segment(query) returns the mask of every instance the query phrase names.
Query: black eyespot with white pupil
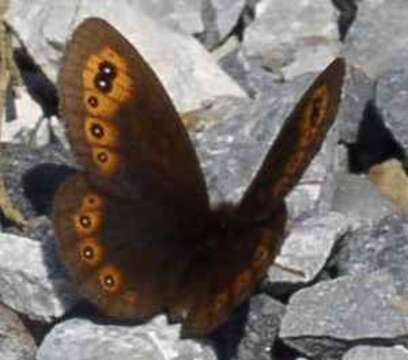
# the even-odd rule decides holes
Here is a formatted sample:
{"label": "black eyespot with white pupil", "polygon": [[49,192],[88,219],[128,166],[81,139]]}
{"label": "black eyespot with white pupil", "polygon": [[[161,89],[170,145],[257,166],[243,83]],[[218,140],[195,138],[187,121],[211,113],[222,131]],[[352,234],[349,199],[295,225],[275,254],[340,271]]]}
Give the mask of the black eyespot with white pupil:
{"label": "black eyespot with white pupil", "polygon": [[88,259],[90,260],[94,258],[94,251],[92,247],[90,246],[86,246],[83,250],[83,254],[84,258]]}
{"label": "black eyespot with white pupil", "polygon": [[91,224],[91,220],[89,216],[84,215],[80,217],[80,223],[83,228],[87,228],[91,227],[92,223]]}
{"label": "black eyespot with white pupil", "polygon": [[103,61],[105,62],[100,63],[98,68],[99,70],[94,79],[94,84],[97,89],[104,93],[108,93],[111,92],[113,85],[113,80],[116,78],[117,74],[116,67],[111,63],[107,61]]}
{"label": "black eyespot with white pupil", "polygon": [[112,275],[108,275],[104,277],[103,282],[104,280],[104,285],[108,288],[113,288],[115,285],[115,280],[113,276]]}
{"label": "black eyespot with white pupil", "polygon": [[109,93],[112,89],[112,78],[111,80],[110,76],[107,76],[102,73],[98,73],[95,77],[94,80],[94,84],[97,89],[103,93]]}
{"label": "black eyespot with white pupil", "polygon": [[106,152],[102,152],[98,153],[97,157],[98,159],[101,163],[105,163],[108,159],[108,154],[107,156]]}
{"label": "black eyespot with white pupil", "polygon": [[102,138],[104,135],[104,130],[102,126],[98,124],[92,124],[91,128],[91,132],[94,137],[98,138]]}
{"label": "black eyespot with white pupil", "polygon": [[98,69],[99,67],[99,72],[108,77],[111,79],[114,79],[117,75],[117,73],[115,65],[108,61],[103,61],[105,62],[100,63]]}

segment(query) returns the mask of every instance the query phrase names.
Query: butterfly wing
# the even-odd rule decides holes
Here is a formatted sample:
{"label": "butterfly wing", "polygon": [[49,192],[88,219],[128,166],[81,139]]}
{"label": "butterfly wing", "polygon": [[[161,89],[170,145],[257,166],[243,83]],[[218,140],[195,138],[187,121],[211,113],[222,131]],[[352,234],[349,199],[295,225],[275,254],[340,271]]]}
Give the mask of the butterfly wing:
{"label": "butterfly wing", "polygon": [[200,284],[210,284],[204,290],[196,289],[194,293],[198,294],[193,301],[185,297],[187,304],[193,304],[184,323],[184,334],[201,335],[217,328],[230,314],[234,308],[248,298],[277,255],[284,235],[286,219],[285,195],[294,187],[319,149],[327,133],[334,121],[340,99],[345,67],[343,59],[337,59],[322,72],[304,95],[285,123],[280,133],[268,153],[261,168],[242,200],[227,236],[219,242],[216,254],[208,254],[207,262],[211,264],[211,270],[207,273],[200,274],[198,267],[194,277],[203,279]]}
{"label": "butterfly wing", "polygon": [[65,122],[68,138],[78,161],[82,165],[93,184],[104,191],[117,196],[137,198],[147,193],[160,192],[164,195],[182,191],[184,196],[201,208],[209,207],[204,180],[192,145],[175,109],[157,77],[135,48],[114,28],[102,19],[91,18],[86,20],[76,29],[68,46],[59,79],[60,108]]}
{"label": "butterfly wing", "polygon": [[189,272],[190,277],[187,282],[194,287],[181,296],[182,303],[178,305],[185,309],[183,321],[183,335],[194,336],[200,336],[214,330],[227,320],[233,310],[250,296],[277,254],[279,244],[283,237],[286,221],[286,210],[283,202],[281,205],[274,209],[268,220],[256,225],[246,226],[239,221],[231,226],[227,236],[222,237],[215,252],[210,249],[208,254],[204,254],[199,262],[195,261]]}
{"label": "butterfly wing", "polygon": [[168,96],[154,73],[130,43],[104,20],[92,18],[84,21],[75,31],[68,47],[59,79],[60,105],[71,147],[84,172],[69,179],[61,186],[54,200],[53,219],[61,258],[71,274],[81,293],[106,313],[118,317],[143,319],[163,309],[170,293],[174,292],[179,279],[199,243],[197,239],[209,211],[205,183],[191,143]]}
{"label": "butterfly wing", "polygon": [[[194,252],[194,248],[191,244],[192,233],[188,233],[191,227],[186,224],[187,219],[180,218],[172,205],[152,200],[129,200],[105,195],[97,190],[84,175],[78,174],[73,176],[62,185],[56,194],[53,211],[53,219],[56,235],[59,241],[59,251],[61,258],[68,269],[80,293],[86,297],[105,313],[113,317],[143,319],[163,310],[163,306],[168,302],[173,293],[181,273],[185,272],[186,265]],[[179,258],[185,261],[174,261]]]}
{"label": "butterfly wing", "polygon": [[308,166],[320,148],[327,133],[334,122],[341,96],[342,85],[345,71],[345,63],[343,59],[339,58],[333,61],[318,77],[303,96],[284,124],[276,140],[269,151],[261,167],[250,186],[244,195],[239,208],[239,212],[242,217],[246,218],[255,214],[259,218],[266,216],[271,209],[279,204],[298,182]]}

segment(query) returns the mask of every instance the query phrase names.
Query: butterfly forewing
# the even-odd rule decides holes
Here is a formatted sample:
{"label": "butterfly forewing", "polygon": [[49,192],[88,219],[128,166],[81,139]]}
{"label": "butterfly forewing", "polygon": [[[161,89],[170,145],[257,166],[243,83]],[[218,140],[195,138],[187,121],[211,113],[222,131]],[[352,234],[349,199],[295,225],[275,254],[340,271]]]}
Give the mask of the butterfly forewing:
{"label": "butterfly forewing", "polygon": [[262,217],[267,215],[269,210],[274,208],[290,192],[300,179],[313,158],[319,150],[327,133],[335,119],[341,96],[342,85],[345,71],[345,63],[343,59],[338,58],[331,63],[318,77],[302,98],[284,124],[276,140],[269,151],[259,171],[242,199],[239,211],[242,217],[253,216]]}
{"label": "butterfly forewing", "polygon": [[194,208],[206,208],[208,201],[203,177],[194,150],[183,125],[166,92],[154,73],[137,51],[116,29],[103,20],[92,18],[86,20],[76,29],[68,46],[58,83],[62,116],[65,120],[68,138],[79,162],[85,169],[94,185],[106,192],[123,197],[137,198],[147,193],[161,192],[163,196],[182,191],[186,202],[194,202]]}
{"label": "butterfly forewing", "polygon": [[204,295],[199,295],[185,322],[183,330],[188,334],[201,335],[216,328],[229,317],[233,309],[249,297],[257,284],[277,256],[283,239],[286,220],[285,196],[297,183],[312,159],[319,149],[335,117],[340,99],[344,70],[344,62],[338,58],[319,76],[303,97],[284,125],[263,164],[237,210],[237,217],[231,217],[236,223],[229,224],[231,229],[218,246],[218,254],[213,255],[210,262],[211,266],[207,273],[208,279],[203,276],[203,284],[208,284]]}

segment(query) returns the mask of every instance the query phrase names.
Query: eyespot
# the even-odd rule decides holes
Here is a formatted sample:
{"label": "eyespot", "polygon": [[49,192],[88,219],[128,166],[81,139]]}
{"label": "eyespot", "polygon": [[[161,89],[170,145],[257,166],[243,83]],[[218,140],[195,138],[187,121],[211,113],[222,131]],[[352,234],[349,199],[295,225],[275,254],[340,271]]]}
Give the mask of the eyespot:
{"label": "eyespot", "polygon": [[92,149],[93,157],[93,161],[100,171],[106,175],[112,175],[118,171],[121,164],[121,160],[120,156],[112,151],[110,151],[106,148],[100,147],[95,147]]}
{"label": "eyespot", "polygon": [[95,89],[95,85],[91,86],[93,87],[85,88],[83,95],[84,103],[86,111],[92,116],[95,117],[111,118],[114,117],[120,106],[120,102],[116,101],[112,96],[107,96]]}
{"label": "eyespot", "polygon": [[102,197],[96,194],[90,193],[92,194],[88,194],[83,198],[81,208],[82,211],[88,211],[97,210],[102,208],[104,203]]}
{"label": "eyespot", "polygon": [[91,117],[87,117],[84,123],[85,136],[87,141],[92,145],[104,146],[117,148],[119,145],[120,140],[119,138],[120,134],[118,128],[110,122],[106,121],[97,118]]}
{"label": "eyespot", "polygon": [[73,220],[75,229],[79,236],[90,235],[98,231],[101,225],[102,219],[102,213],[99,211],[86,211],[74,215]]}
{"label": "eyespot", "polygon": [[116,267],[112,265],[107,265],[99,270],[99,278],[100,284],[102,288],[105,292],[111,293],[115,293],[119,291],[123,284],[123,276],[120,270]]}
{"label": "eyespot", "polygon": [[93,108],[97,108],[99,104],[98,98],[95,96],[92,95],[88,97],[87,100],[88,105]]}
{"label": "eyespot", "polygon": [[103,126],[97,123],[93,123],[90,127],[90,131],[91,133],[94,137],[99,139],[104,137],[105,134]]}
{"label": "eyespot", "polygon": [[102,150],[97,153],[97,159],[100,161],[98,162],[104,163],[108,161],[109,159],[107,152]]}
{"label": "eyespot", "polygon": [[88,264],[92,266],[96,266],[102,262],[104,255],[104,251],[99,241],[95,238],[90,238],[86,238],[80,241],[79,246],[79,252],[81,260]]}
{"label": "eyespot", "polygon": [[115,65],[112,62],[108,61],[103,61],[99,64],[98,68],[100,73],[101,73],[105,76],[109,77],[109,78],[113,79],[115,78],[117,74],[117,70]]}
{"label": "eyespot", "polygon": [[109,76],[106,75],[102,73],[99,73],[95,75],[94,80],[94,84],[95,88],[102,92],[102,93],[107,94],[111,92],[113,88],[113,79]]}

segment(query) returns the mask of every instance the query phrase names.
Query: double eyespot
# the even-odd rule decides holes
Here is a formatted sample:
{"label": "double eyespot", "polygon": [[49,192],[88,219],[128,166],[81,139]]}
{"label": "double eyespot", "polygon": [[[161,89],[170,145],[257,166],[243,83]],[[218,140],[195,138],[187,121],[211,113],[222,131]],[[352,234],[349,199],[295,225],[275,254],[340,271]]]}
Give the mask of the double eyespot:
{"label": "double eyespot", "polygon": [[84,69],[82,73],[82,80],[84,89],[83,98],[86,109],[92,116],[112,118],[117,112],[123,103],[134,97],[135,93],[134,89],[134,85],[130,76],[128,75],[129,71],[127,61],[114,50],[109,47],[105,47],[95,54],[91,54],[85,63]]}
{"label": "double eyespot", "polygon": [[95,89],[96,88],[104,94],[108,94],[112,91],[113,87],[113,82],[117,75],[117,71],[116,66],[112,63],[108,61],[104,61],[99,64],[98,69],[99,67],[99,72],[95,75],[94,80]]}

